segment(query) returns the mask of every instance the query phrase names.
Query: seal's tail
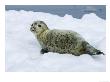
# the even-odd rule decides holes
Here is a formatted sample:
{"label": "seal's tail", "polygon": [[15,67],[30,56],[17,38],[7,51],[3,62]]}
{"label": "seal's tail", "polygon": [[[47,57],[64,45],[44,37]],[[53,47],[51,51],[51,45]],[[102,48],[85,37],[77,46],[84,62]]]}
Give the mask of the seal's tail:
{"label": "seal's tail", "polygon": [[105,55],[105,53],[104,53],[99,50],[97,50],[96,53],[96,55],[100,55],[101,54]]}
{"label": "seal's tail", "polygon": [[89,44],[87,44],[86,49],[86,53],[92,55],[101,55],[101,54],[105,55],[105,53],[101,52],[103,51],[98,50]]}
{"label": "seal's tail", "polygon": [[106,54],[101,51],[94,48],[92,51],[92,49],[86,52],[89,54],[92,55],[101,55],[101,54],[105,55]]}

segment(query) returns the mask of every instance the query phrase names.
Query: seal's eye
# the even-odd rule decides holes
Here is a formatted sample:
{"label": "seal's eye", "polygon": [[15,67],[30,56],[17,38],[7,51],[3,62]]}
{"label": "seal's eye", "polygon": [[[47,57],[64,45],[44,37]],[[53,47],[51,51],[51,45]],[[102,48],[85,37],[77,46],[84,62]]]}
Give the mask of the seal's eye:
{"label": "seal's eye", "polygon": [[41,27],[41,25],[38,25],[38,27]]}

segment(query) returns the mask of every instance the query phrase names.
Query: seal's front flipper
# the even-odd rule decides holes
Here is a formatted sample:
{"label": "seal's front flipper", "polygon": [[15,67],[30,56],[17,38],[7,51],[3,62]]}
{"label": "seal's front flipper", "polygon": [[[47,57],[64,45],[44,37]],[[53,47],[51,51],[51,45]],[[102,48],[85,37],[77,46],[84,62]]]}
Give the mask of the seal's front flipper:
{"label": "seal's front flipper", "polygon": [[47,53],[48,53],[48,50],[46,49],[41,49],[40,53],[42,54]]}

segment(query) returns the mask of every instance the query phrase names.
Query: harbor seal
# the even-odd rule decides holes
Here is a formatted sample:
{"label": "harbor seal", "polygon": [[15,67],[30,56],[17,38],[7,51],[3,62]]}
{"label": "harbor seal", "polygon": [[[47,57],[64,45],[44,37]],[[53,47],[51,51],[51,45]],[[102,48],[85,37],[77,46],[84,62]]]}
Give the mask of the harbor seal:
{"label": "harbor seal", "polygon": [[30,31],[33,33],[38,40],[38,41],[40,44],[42,48],[41,51],[42,54],[49,52],[54,52],[62,54],[66,54],[64,53],[71,54],[77,56],[79,56],[83,54],[96,55],[103,54],[104,56],[104,53],[97,49],[92,46],[86,41],[85,40],[81,35],[76,32],[68,30],[60,30],[56,29],[50,30],[46,24],[45,22],[41,21],[34,21],[31,25]]}

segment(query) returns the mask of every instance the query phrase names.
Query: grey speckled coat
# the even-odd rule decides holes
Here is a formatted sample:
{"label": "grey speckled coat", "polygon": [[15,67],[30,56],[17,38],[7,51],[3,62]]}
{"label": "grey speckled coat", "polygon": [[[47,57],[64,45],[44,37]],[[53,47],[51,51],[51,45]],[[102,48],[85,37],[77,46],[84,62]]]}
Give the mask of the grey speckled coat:
{"label": "grey speckled coat", "polygon": [[96,55],[101,54],[105,54],[99,50],[96,49],[92,46],[86,41],[84,40],[86,39],[82,38],[82,36],[76,32],[67,30],[56,30],[58,29],[49,30],[49,29],[46,24],[42,21],[34,21],[32,25],[31,26],[30,30],[35,34],[35,36],[38,40],[42,48],[41,53],[54,52],[60,53],[62,54],[66,53],[71,54],[78,56],[84,54]]}

